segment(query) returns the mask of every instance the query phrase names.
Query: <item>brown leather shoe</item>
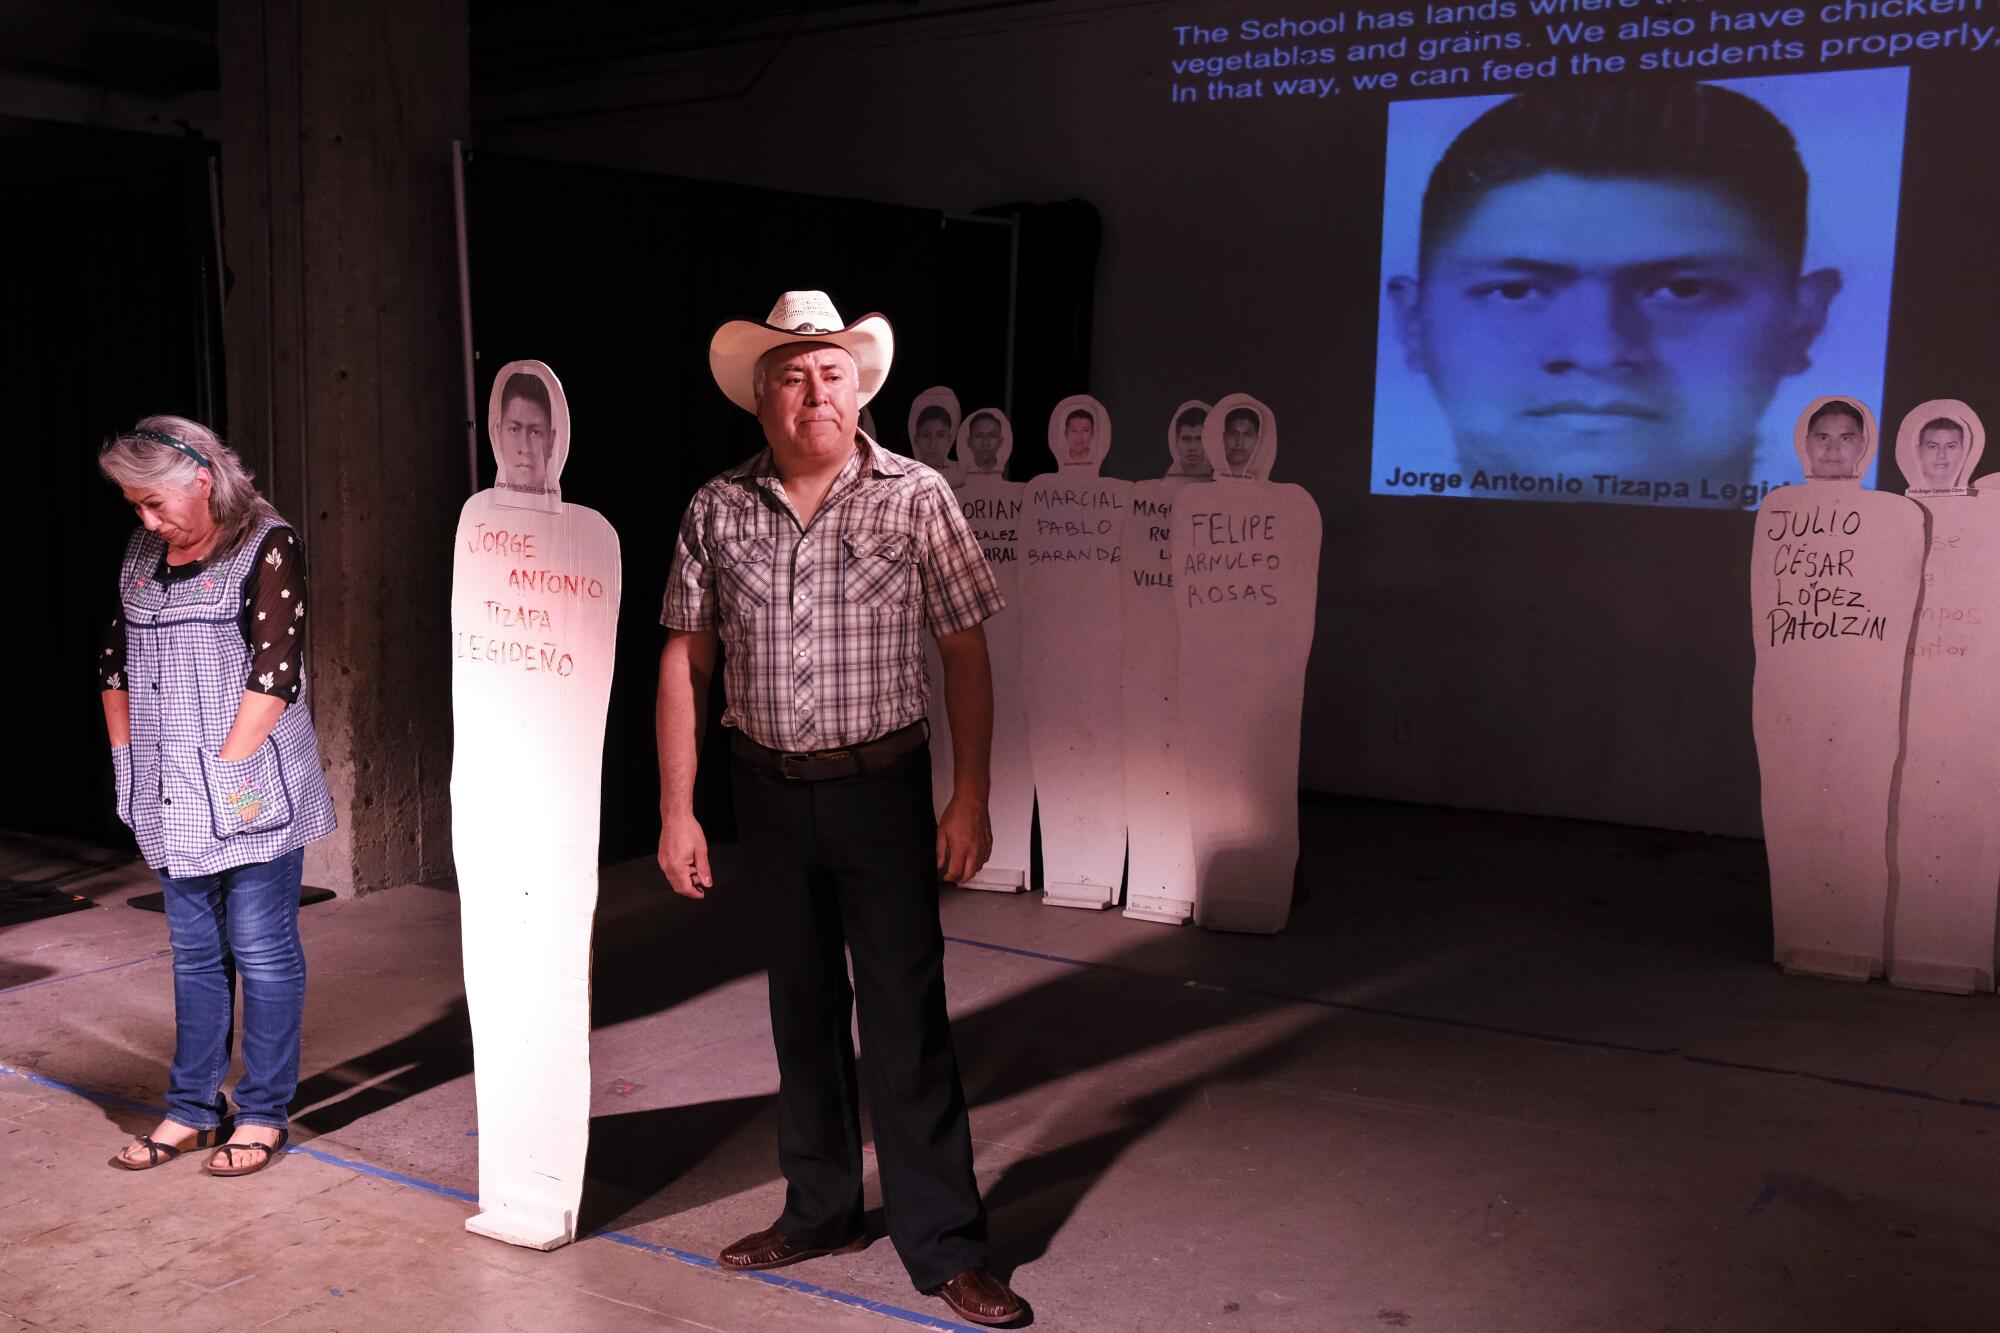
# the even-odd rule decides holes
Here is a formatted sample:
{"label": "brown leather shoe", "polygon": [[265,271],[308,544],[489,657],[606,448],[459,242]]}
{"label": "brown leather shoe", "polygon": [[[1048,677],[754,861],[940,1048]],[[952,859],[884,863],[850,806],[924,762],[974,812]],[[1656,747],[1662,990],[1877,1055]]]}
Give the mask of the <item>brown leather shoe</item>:
{"label": "brown leather shoe", "polygon": [[773,1227],[742,1238],[721,1251],[717,1259],[724,1269],[736,1271],[757,1271],[780,1268],[795,1263],[835,1253],[847,1253],[866,1248],[865,1234],[833,1247],[813,1246],[789,1236]]}
{"label": "brown leather shoe", "polygon": [[1026,1313],[1026,1306],[1011,1289],[982,1266],[963,1271],[934,1291],[959,1317],[984,1325],[998,1326],[1012,1324]]}

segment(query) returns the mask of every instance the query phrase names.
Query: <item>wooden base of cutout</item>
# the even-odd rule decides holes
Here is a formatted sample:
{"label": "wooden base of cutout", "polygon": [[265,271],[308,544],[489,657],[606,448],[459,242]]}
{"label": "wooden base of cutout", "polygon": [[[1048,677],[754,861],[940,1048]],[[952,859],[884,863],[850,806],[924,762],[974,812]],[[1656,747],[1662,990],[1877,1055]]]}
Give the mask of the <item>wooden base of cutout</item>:
{"label": "wooden base of cutout", "polygon": [[1027,871],[988,866],[959,887],[967,889],[1016,894],[1027,891]]}
{"label": "wooden base of cutout", "polygon": [[1834,980],[1864,982],[1882,975],[1883,968],[1881,959],[1822,950],[1797,949],[1779,961],[1787,974]]}
{"label": "wooden base of cutout", "polygon": [[1977,968],[1963,964],[1898,961],[1889,969],[1888,980],[1891,985],[1902,988],[1961,995],[1994,991],[1994,977],[1990,971],[1983,973]]}
{"label": "wooden base of cutout", "polygon": [[1115,905],[1117,889],[1097,884],[1050,882],[1044,888],[1044,905],[1105,911]]}
{"label": "wooden base of cutout", "polygon": [[569,1213],[545,1213],[525,1209],[500,1207],[486,1210],[467,1219],[465,1225],[469,1232],[517,1246],[546,1252],[570,1243],[574,1238],[573,1221]]}
{"label": "wooden base of cutout", "polygon": [[1152,921],[1175,925],[1185,924],[1191,919],[1193,912],[1192,902],[1177,899],[1148,897],[1143,895],[1132,895],[1123,915],[1127,918]]}

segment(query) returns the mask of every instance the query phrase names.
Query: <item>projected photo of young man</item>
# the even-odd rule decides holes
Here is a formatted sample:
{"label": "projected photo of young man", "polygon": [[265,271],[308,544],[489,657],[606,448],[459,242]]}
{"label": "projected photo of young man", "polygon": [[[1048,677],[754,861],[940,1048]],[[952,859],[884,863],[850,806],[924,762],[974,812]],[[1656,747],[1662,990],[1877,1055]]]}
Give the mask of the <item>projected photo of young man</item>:
{"label": "projected photo of young man", "polygon": [[1843,279],[1833,267],[1804,272],[1808,179],[1791,131],[1763,104],[1740,93],[1696,82],[1538,88],[1491,107],[1457,135],[1432,169],[1422,198],[1417,270],[1391,278],[1388,295],[1405,361],[1427,381],[1449,423],[1461,466],[1501,473],[1615,474],[1678,481],[1742,482],[1750,475],[1760,420],[1781,381],[1804,370]]}

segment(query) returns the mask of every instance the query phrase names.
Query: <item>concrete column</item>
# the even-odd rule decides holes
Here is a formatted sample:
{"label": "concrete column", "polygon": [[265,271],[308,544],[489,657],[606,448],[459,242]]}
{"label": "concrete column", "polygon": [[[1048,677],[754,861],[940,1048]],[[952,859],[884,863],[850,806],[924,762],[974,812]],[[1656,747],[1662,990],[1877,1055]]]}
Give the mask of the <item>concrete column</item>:
{"label": "concrete column", "polygon": [[308,851],[307,881],[351,894],[450,873],[449,545],[465,485],[457,284],[449,143],[467,136],[470,111],[467,0],[220,0],[218,8],[223,121],[221,164],[227,293],[228,435],[259,473],[260,485],[305,537],[310,575],[312,706],[341,829]]}

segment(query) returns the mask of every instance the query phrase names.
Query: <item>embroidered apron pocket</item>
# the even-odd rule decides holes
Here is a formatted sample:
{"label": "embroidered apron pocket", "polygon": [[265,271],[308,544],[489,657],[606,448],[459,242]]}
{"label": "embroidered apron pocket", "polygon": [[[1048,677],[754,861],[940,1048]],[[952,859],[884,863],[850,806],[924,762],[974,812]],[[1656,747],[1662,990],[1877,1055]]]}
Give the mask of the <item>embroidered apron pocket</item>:
{"label": "embroidered apron pocket", "polygon": [[714,562],[722,613],[727,618],[739,599],[761,607],[769,602],[774,580],[773,562],[776,546],[772,539],[752,538],[717,542]]}
{"label": "embroidered apron pocket", "polygon": [[842,535],[843,553],[841,585],[843,599],[851,606],[879,611],[907,611],[914,599],[915,569],[913,560],[914,540],[908,533],[860,532]]}
{"label": "embroidered apron pocket", "polygon": [[116,810],[119,818],[129,828],[133,827],[132,803],[133,769],[130,744],[128,744],[113,747],[111,753],[114,772],[114,783]]}
{"label": "embroidered apron pocket", "polygon": [[222,840],[243,832],[261,833],[283,828],[292,821],[291,803],[275,745],[268,738],[250,758],[236,761],[225,760],[203,748],[199,752],[203,780],[206,789],[213,835]]}

